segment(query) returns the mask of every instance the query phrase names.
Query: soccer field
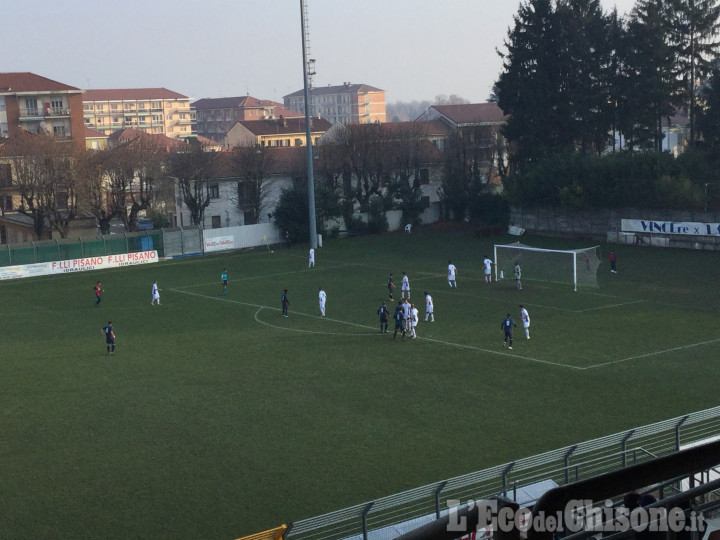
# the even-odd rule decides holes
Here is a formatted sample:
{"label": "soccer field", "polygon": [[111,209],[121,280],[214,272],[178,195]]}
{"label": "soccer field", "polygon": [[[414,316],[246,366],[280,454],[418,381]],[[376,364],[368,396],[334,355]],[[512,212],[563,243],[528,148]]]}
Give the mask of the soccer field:
{"label": "soccer field", "polygon": [[[463,231],[424,231],[330,241],[316,253],[316,268],[308,270],[306,246],[275,247],[274,253],[258,250],[170,261],[146,266],[0,282],[0,320],[3,332],[0,366],[2,538],[232,538],[533,454],[717,405],[719,293],[715,253],[616,246],[619,274],[609,273],[607,245],[600,248],[599,288],[571,291],[573,287],[532,281],[532,267],[523,267],[523,291],[517,291],[511,278],[489,285],[483,284],[481,261],[494,245],[514,238],[477,238]],[[386,277],[393,272],[398,299],[401,271],[409,275],[412,297],[424,319],[424,290],[434,297],[436,323],[419,322],[416,341],[392,339],[392,332],[380,335],[376,310],[386,296]],[[588,242],[525,237],[522,242],[537,247],[566,248],[588,247]],[[508,311],[518,323],[513,351],[504,348],[500,324]],[[108,357],[100,329],[111,319],[117,338],[116,354]],[[523,338],[518,304],[530,310],[532,340]],[[458,267],[458,289],[449,289],[445,278],[448,258]],[[327,317],[320,317],[316,296],[320,285],[327,293]],[[93,287],[98,279],[104,284],[103,303],[95,309]],[[151,306],[150,289],[156,279],[161,290],[161,306]],[[280,295],[287,287],[290,302],[289,317],[281,317]],[[223,297],[220,276],[228,268],[228,295]]]}

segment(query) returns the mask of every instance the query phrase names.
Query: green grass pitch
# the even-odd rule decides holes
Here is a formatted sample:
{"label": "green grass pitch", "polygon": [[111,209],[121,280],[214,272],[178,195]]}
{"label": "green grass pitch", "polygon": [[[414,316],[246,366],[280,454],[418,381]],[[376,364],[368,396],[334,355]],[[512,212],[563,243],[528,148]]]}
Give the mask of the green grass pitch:
{"label": "green grass pitch", "polygon": [[[600,288],[572,292],[571,287],[524,280],[524,291],[515,290],[513,280],[482,284],[481,259],[506,238],[480,239],[462,231],[422,231],[331,241],[316,252],[316,268],[308,271],[306,246],[228,253],[143,266],[0,283],[0,415],[0,466],[1,536],[7,538],[233,538],[580,441],[718,405],[718,254],[617,246],[619,274],[609,273],[608,246],[601,247]],[[376,309],[386,297],[386,277],[392,271],[398,289],[402,270],[409,274],[412,295],[424,317],[423,290],[434,296],[436,323],[420,322],[416,341],[379,333]],[[503,349],[500,323],[508,311],[519,321],[519,302],[528,308],[533,323],[529,342],[518,328],[513,351]],[[523,242],[540,247],[586,247],[589,243],[524,237]],[[101,327],[112,319],[117,337],[116,355],[107,357]],[[458,288],[450,291],[444,278],[448,258],[458,266]],[[318,316],[317,287],[327,290],[327,318]],[[100,279],[105,290],[102,305],[95,309],[92,287]],[[161,290],[161,306],[151,306],[150,288],[156,278]],[[280,294],[289,289],[290,317],[280,316]],[[222,296],[220,276],[224,267],[229,273],[228,296]]]}

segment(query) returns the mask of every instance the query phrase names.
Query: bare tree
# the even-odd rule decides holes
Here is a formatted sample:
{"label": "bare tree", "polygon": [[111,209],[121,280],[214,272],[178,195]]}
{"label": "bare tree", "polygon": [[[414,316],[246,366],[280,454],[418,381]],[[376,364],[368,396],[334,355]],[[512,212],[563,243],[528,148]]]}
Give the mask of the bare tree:
{"label": "bare tree", "polygon": [[203,224],[205,210],[209,205],[211,200],[209,188],[209,180],[212,176],[213,167],[217,162],[217,153],[205,150],[199,143],[191,143],[187,149],[177,150],[169,156],[168,169],[168,175],[177,181],[182,199],[189,210],[191,222],[195,225]]}
{"label": "bare tree", "polygon": [[437,152],[433,144],[426,139],[425,125],[412,122],[396,126],[392,133],[386,135],[387,141],[382,144],[383,151],[387,154],[390,163],[389,174],[391,179],[390,190],[396,207],[401,210],[403,223],[418,224],[420,215],[426,206],[422,201],[422,182],[427,179],[421,178],[421,166],[431,152]]}
{"label": "bare tree", "polygon": [[111,220],[118,215],[112,211],[108,203],[109,197],[102,164],[102,155],[94,151],[84,151],[79,154],[76,163],[76,172],[81,189],[79,191],[79,205],[96,218],[102,234],[109,234]]}
{"label": "bare tree", "polygon": [[66,141],[59,141],[48,135],[23,132],[2,144],[2,155],[10,162],[14,176],[12,184],[20,198],[18,212],[31,218],[36,238],[41,239],[47,227],[56,230],[63,239],[67,236],[71,223],[78,213],[78,188],[77,177],[73,160],[74,147]]}
{"label": "bare tree", "polygon": [[109,209],[111,213],[120,217],[127,231],[134,231],[138,230],[137,221],[139,212],[150,208],[153,202],[154,192],[157,183],[165,177],[165,167],[167,156],[167,148],[152,135],[142,134],[134,138],[103,151],[102,165],[108,181]]}
{"label": "bare tree", "polygon": [[251,146],[239,147],[234,148],[232,153],[234,164],[234,169],[239,179],[236,194],[232,199],[241,211],[245,212],[245,224],[251,224],[257,223],[264,208],[268,196],[269,188],[268,176],[272,169],[275,159],[276,152],[285,150],[272,149],[266,146],[255,145]]}

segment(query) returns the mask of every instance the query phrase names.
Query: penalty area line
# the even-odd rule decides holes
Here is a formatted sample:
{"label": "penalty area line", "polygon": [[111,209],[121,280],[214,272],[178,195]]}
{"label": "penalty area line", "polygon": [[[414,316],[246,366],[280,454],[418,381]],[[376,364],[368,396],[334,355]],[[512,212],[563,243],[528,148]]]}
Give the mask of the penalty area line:
{"label": "penalty area line", "polygon": [[580,369],[588,370],[626,362],[630,361],[679,351],[702,346],[714,344],[720,342],[720,338],[712,340],[690,344],[643,354],[597,364],[585,367]]}
{"label": "penalty area line", "polygon": [[474,346],[461,344],[439,340],[433,338],[418,336],[418,338],[428,341],[449,346],[472,350],[517,359],[559,367],[576,370],[582,370],[587,368],[578,367],[571,365],[553,362],[525,356],[502,351],[498,351]]}
{"label": "penalty area line", "polygon": [[[469,345],[460,344],[436,339],[428,337],[418,336],[418,339],[438,344],[486,353],[490,354],[563,368],[575,370],[585,370],[586,368],[544,360],[511,353],[504,351],[500,351]],[[281,309],[262,305],[219,297],[210,296],[177,289],[167,289],[183,294],[224,302],[259,308],[255,315],[255,319],[258,323],[284,330],[292,330],[285,327],[279,327],[263,322],[258,319],[258,313],[264,309],[275,311],[281,311]],[[375,330],[375,328],[367,325],[299,312],[293,312],[294,315],[309,317],[348,325],[371,330]],[[331,335],[377,335],[373,334],[328,334]],[[302,330],[295,330],[308,333],[319,333],[317,332]]]}

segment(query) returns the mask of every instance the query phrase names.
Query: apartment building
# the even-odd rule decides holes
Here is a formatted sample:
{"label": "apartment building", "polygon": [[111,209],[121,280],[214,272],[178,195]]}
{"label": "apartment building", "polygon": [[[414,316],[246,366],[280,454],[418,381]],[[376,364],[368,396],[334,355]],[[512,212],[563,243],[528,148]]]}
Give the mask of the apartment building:
{"label": "apartment building", "polygon": [[82,90],[29,72],[17,72],[13,73],[0,73],[0,137],[14,137],[20,129],[35,133],[48,133],[60,138],[79,141],[84,145],[84,130],[82,116]]}
{"label": "apartment building", "polygon": [[186,138],[194,135],[194,113],[191,109],[189,97],[164,88],[141,88],[137,89],[100,89],[86,90],[82,97],[84,122],[86,126],[107,135],[124,128],[133,128],[151,134],[161,134],[174,139]]}
{"label": "apartment building", "polygon": [[[365,84],[352,84],[347,82],[341,85],[314,88],[310,90],[310,110],[311,116],[320,116],[333,124],[340,123],[344,125],[351,124],[360,124],[380,122],[386,122],[386,114],[385,91]],[[300,90],[283,97],[285,108],[304,114],[305,106],[304,91]]]}
{"label": "apartment building", "polygon": [[284,108],[283,104],[268,100],[262,100],[249,96],[217,98],[204,98],[192,103],[191,108],[195,111],[197,120],[197,134],[216,141],[222,144],[226,144],[226,135],[235,124],[240,121],[254,121],[273,118],[299,116],[303,115]]}

